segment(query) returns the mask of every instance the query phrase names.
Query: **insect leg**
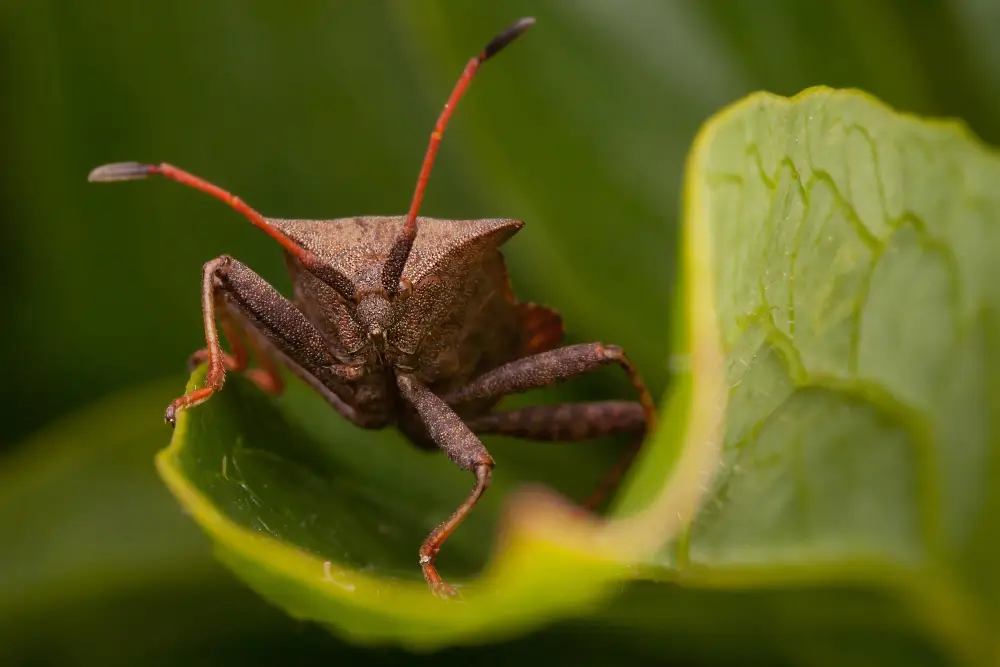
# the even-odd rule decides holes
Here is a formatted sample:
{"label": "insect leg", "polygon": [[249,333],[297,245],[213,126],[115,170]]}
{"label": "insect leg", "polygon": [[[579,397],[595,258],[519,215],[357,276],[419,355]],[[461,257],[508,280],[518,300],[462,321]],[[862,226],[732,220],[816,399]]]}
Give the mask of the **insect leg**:
{"label": "insect leg", "polygon": [[563,347],[515,360],[485,373],[443,398],[448,404],[455,405],[474,400],[523,392],[532,389],[548,386],[597,369],[615,362],[624,369],[637,393],[649,432],[655,430],[656,420],[656,410],[651,396],[635,367],[620,347],[598,343],[589,343]]}
{"label": "insect leg", "polygon": [[410,375],[398,374],[397,383],[404,398],[415,407],[432,438],[451,460],[463,470],[472,470],[476,478],[475,486],[466,499],[447,519],[430,533],[419,549],[419,560],[425,578],[433,592],[441,597],[451,597],[457,590],[443,581],[434,564],[435,559],[443,543],[471,511],[490,484],[494,462],[481,442],[455,412],[441,399]]}
{"label": "insect leg", "polygon": [[[350,410],[328,388],[334,381],[356,378],[362,371],[360,367],[339,363],[329,352],[322,336],[295,305],[245,265],[228,256],[223,255],[206,263],[203,268],[202,297],[208,371],[204,387],[191,391],[172,402],[165,412],[165,419],[173,425],[178,410],[201,404],[224,385],[226,370],[226,357],[222,350],[216,325],[218,304],[247,331],[249,340],[264,343],[319,391],[347,417],[351,418]],[[229,365],[246,364],[246,352],[236,352]],[[234,334],[230,340],[239,340]]]}
{"label": "insect leg", "polygon": [[584,503],[585,508],[594,509],[610,493],[630,466],[645,433],[646,425],[643,407],[639,402],[619,401],[601,401],[585,403],[531,406],[513,410],[492,412],[469,419],[467,423],[476,434],[495,434],[532,440],[554,442],[576,442],[605,436],[629,434],[633,437],[632,446],[628,447],[614,467],[606,475],[600,486]]}
{"label": "insect leg", "polygon": [[[223,353],[223,364],[226,372],[241,372],[263,391],[276,395],[281,394],[284,388],[284,383],[272,357],[252,333],[241,326],[227,306],[216,313],[220,326],[232,352],[228,354]],[[192,371],[199,365],[210,360],[210,348],[206,347],[196,351],[189,357],[188,366]],[[247,350],[248,346],[260,367],[247,369],[251,356]]]}
{"label": "insect leg", "polygon": [[601,401],[596,402],[530,406],[508,411],[496,411],[467,419],[466,423],[476,434],[494,434],[532,440],[554,442],[577,442],[611,435],[632,434],[645,431],[645,420],[641,403],[625,401]]}
{"label": "insect leg", "polygon": [[[487,372],[445,397],[446,401],[452,405],[483,398],[501,396],[551,385],[615,362],[624,369],[637,393],[645,427],[644,434],[649,434],[656,429],[656,410],[651,396],[636,368],[619,346],[590,343],[563,347],[518,359]],[[634,458],[642,441],[642,437],[636,437],[615,467],[611,470],[598,491],[586,503],[588,507],[593,507],[615,486]]]}

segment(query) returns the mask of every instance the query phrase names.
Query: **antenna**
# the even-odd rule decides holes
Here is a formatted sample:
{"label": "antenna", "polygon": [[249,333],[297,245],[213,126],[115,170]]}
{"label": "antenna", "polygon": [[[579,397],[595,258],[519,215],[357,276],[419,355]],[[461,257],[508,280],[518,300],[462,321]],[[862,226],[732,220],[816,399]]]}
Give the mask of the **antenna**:
{"label": "antenna", "polygon": [[430,141],[421,168],[412,201],[404,226],[392,247],[382,272],[382,285],[390,297],[398,292],[403,271],[416,235],[416,220],[433,164],[446,126],[456,106],[471,82],[479,67],[522,34],[535,23],[535,19],[528,17],[519,20],[496,35],[486,46],[481,53],[468,62],[441,113],[430,136]]}

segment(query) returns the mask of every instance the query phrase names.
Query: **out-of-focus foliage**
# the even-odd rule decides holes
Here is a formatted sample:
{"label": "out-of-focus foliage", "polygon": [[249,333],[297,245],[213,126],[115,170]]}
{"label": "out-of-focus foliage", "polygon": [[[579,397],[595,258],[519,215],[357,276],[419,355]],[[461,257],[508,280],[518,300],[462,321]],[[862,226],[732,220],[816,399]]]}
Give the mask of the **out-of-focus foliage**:
{"label": "out-of-focus foliage", "polygon": [[[84,180],[91,166],[116,159],[167,160],[215,181],[272,215],[318,217],[405,211],[432,122],[462,65],[497,28],[524,14],[540,21],[524,39],[482,70],[449,129],[425,204],[426,213],[443,217],[512,216],[528,224],[509,247],[509,261],[519,294],[560,308],[572,339],[622,343],[639,362],[657,392],[667,386],[665,347],[683,161],[699,123],[725,104],[760,88],[787,95],[814,84],[861,87],[901,110],[962,117],[987,141],[1000,144],[1000,44],[994,38],[1000,7],[994,0],[843,0],[812,4],[793,0],[600,0],[479,3],[432,1],[144,3],[104,0],[84,3],[13,0],[0,6],[0,215],[0,306],[4,314],[3,436],[7,450],[53,418],[106,394],[179,371],[188,353],[202,344],[198,286],[200,264],[223,252],[235,255],[283,288],[287,285],[276,247],[217,201],[170,183],[153,182],[96,188]],[[583,491],[609,452],[601,446],[548,452],[548,467],[584,466],[577,489]],[[627,395],[627,387],[615,373],[602,373],[560,391],[576,396]],[[73,560],[74,552],[41,542],[33,559]],[[161,583],[131,588],[138,599],[160,600]],[[54,505],[30,520],[59,522],[68,508]],[[94,440],[80,436],[57,455],[71,457]],[[177,615],[205,606],[204,600],[191,600]],[[53,623],[50,646],[66,635]],[[81,600],[83,615],[104,613]],[[718,610],[707,604],[683,618]],[[95,508],[87,520],[106,526],[104,522]],[[20,521],[16,506],[3,520]]]}

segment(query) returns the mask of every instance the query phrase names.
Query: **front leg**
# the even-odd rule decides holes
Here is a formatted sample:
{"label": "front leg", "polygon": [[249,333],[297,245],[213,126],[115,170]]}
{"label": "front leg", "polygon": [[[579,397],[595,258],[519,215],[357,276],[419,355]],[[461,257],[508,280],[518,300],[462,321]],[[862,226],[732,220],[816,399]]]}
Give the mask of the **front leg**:
{"label": "front leg", "polygon": [[[203,268],[202,297],[206,345],[205,357],[209,366],[205,385],[174,400],[166,410],[165,418],[171,425],[175,423],[177,411],[198,405],[220,390],[225,382],[227,357],[222,350],[216,325],[217,307],[221,302],[227,317],[238,320],[242,326],[260,337],[292,367],[300,369],[318,390],[330,379],[354,379],[362,372],[361,367],[341,364],[330,355],[324,339],[302,312],[253,271],[233,258],[223,255],[206,263]],[[235,349],[236,359],[228,359],[229,366],[238,366],[245,362],[245,353]]]}
{"label": "front leg", "polygon": [[[240,372],[263,391],[273,395],[280,395],[284,389],[284,383],[270,353],[259,344],[257,337],[243,327],[229,308],[223,308],[216,313],[224,335],[229,344],[231,354],[223,354],[223,366],[227,372]],[[210,362],[211,348],[205,347],[193,353],[188,360],[188,371],[192,372],[201,364]],[[247,369],[252,353],[260,367]]]}
{"label": "front leg", "polygon": [[455,588],[443,582],[433,563],[443,543],[469,513],[490,484],[494,462],[481,442],[455,412],[439,397],[433,393],[411,375],[397,374],[397,383],[404,398],[414,406],[425,425],[430,436],[452,461],[463,470],[473,470],[477,482],[467,498],[450,517],[431,532],[419,549],[419,560],[425,579],[434,593],[441,597],[451,597],[457,592]]}

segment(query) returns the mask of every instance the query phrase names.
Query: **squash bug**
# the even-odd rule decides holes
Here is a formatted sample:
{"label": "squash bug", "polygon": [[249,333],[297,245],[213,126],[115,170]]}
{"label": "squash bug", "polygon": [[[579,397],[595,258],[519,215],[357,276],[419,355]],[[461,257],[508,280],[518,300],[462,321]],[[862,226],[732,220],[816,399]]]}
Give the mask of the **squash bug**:
{"label": "squash bug", "polygon": [[[526,31],[535,21],[525,17],[502,31],[465,67],[432,132],[408,213],[403,216],[369,216],[322,220],[266,218],[235,195],[170,164],[113,163],[92,170],[88,180],[98,182],[143,179],[155,173],[221,199],[281,245],[294,287],[294,299],[286,298],[245,265],[226,254],[208,262],[203,267],[202,294],[206,347],[191,356],[192,365],[208,363],[205,385],[172,401],[164,418],[173,425],[177,412],[200,404],[222,389],[227,372],[243,372],[263,390],[277,394],[283,387],[276,360],[319,393],[344,417],[361,428],[376,429],[394,425],[418,447],[442,451],[458,466],[475,474],[475,487],[454,513],[430,533],[419,549],[419,565],[433,593],[446,598],[457,592],[440,577],[434,561],[443,543],[467,515],[490,484],[495,463],[477,435],[498,434],[545,441],[576,441],[614,434],[631,434],[635,441],[587,506],[594,507],[623,473],[644,436],[655,426],[654,402],[633,364],[620,347],[596,343],[562,346],[563,322],[555,311],[536,304],[519,302],[513,294],[500,246],[524,225],[513,219],[446,220],[417,216],[447,121],[481,65]],[[638,394],[638,400],[537,406],[505,411],[493,410],[503,396],[549,385],[609,364],[622,366]],[[232,353],[222,351],[217,323],[226,336]],[[259,367],[247,368],[252,354]]]}

